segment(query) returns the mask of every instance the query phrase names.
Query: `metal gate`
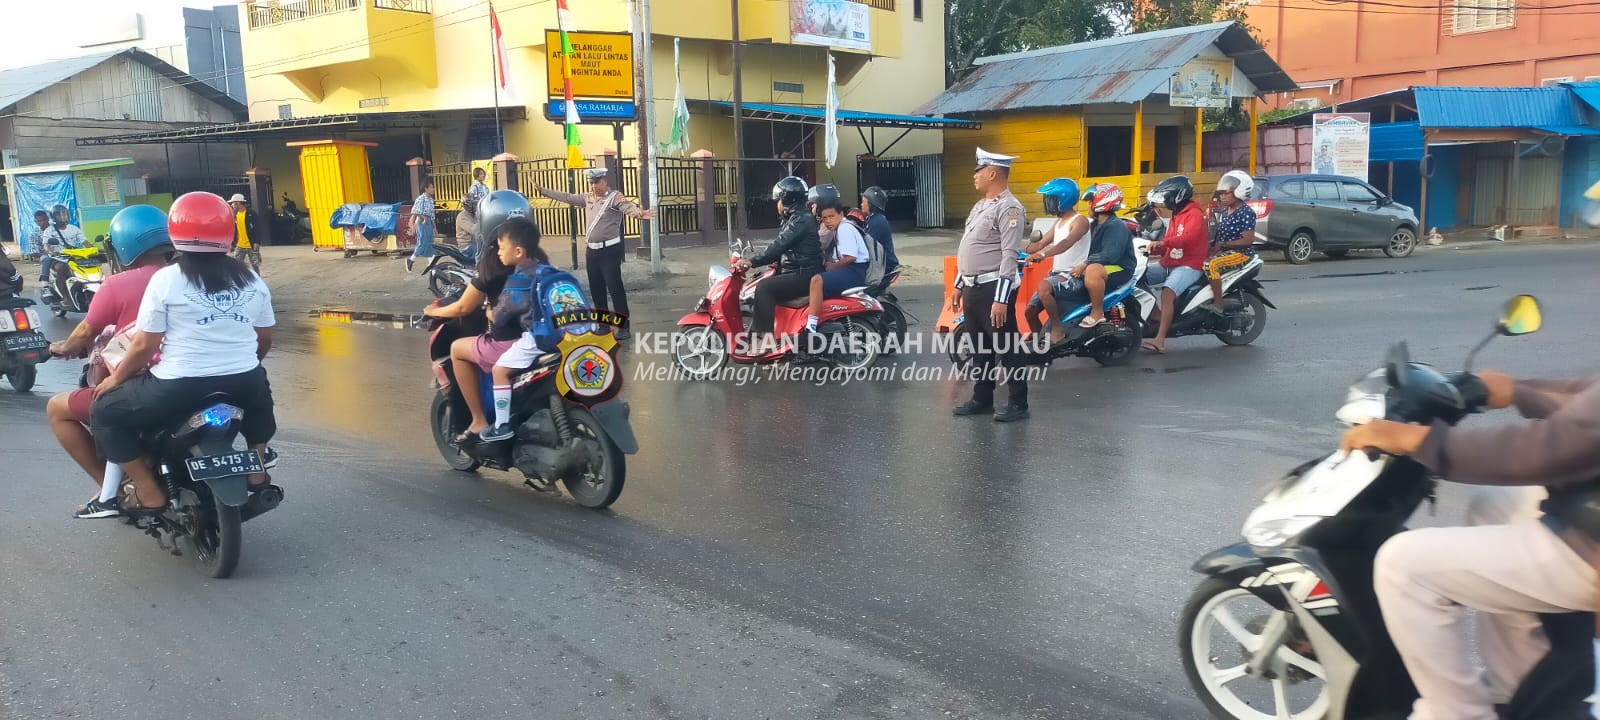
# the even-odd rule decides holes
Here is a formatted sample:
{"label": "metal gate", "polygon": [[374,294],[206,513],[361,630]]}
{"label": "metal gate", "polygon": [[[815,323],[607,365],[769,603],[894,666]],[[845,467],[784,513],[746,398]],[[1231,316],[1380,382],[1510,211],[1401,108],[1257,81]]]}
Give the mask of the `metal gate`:
{"label": "metal gate", "polygon": [[1471,217],[1472,225],[1484,227],[1505,224],[1521,226],[1558,224],[1559,190],[1561,158],[1530,156],[1518,160],[1517,196],[1515,217],[1508,217],[1507,194],[1511,159],[1507,157],[1481,157],[1477,158]]}
{"label": "metal gate", "polygon": [[917,227],[942,227],[945,219],[945,207],[942,162],[943,154],[929,154],[915,157],[915,193],[916,199],[915,218]]}

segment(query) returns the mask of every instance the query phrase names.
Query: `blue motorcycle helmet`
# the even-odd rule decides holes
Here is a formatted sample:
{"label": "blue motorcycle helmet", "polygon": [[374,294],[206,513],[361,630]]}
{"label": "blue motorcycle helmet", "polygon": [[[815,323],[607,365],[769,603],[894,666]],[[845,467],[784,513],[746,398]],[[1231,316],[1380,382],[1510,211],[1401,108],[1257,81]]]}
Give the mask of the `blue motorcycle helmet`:
{"label": "blue motorcycle helmet", "polygon": [[1080,191],[1078,184],[1070,178],[1055,178],[1038,188],[1037,192],[1042,195],[1045,213],[1053,217],[1058,217],[1075,206],[1079,199]]}
{"label": "blue motorcycle helmet", "polygon": [[154,206],[146,205],[133,205],[118,211],[111,221],[109,226],[110,246],[119,265],[125,267],[130,265],[142,256],[152,251],[163,249],[170,252],[173,248],[170,237],[167,214]]}

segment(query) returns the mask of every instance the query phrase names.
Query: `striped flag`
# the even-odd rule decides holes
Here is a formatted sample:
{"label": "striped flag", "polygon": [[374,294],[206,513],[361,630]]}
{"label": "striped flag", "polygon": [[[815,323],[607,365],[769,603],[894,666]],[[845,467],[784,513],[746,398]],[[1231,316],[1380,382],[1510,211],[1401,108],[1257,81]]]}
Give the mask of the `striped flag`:
{"label": "striped flag", "polygon": [[584,164],[579,147],[581,143],[578,130],[580,121],[572,89],[572,62],[573,50],[569,34],[572,29],[573,24],[567,0],[557,0],[557,16],[562,56],[562,73],[565,103],[565,127],[567,151],[567,162],[569,169],[582,167]]}
{"label": "striped flag", "polygon": [[503,42],[503,37],[501,27],[491,1],[489,5],[489,16],[496,63],[496,73],[500,89],[505,90],[509,89],[506,76],[507,58]]}
{"label": "striped flag", "polygon": [[825,137],[824,141],[825,163],[828,168],[832,168],[836,162],[839,144],[838,131],[838,120],[839,102],[836,87],[836,81],[835,62],[830,52],[827,56],[828,62],[825,115]]}
{"label": "striped flag", "polygon": [[690,141],[688,135],[688,125],[690,117],[681,80],[681,69],[680,38],[674,38],[674,62],[675,86],[673,123],[668,141],[661,146],[663,153],[672,156],[688,156]]}

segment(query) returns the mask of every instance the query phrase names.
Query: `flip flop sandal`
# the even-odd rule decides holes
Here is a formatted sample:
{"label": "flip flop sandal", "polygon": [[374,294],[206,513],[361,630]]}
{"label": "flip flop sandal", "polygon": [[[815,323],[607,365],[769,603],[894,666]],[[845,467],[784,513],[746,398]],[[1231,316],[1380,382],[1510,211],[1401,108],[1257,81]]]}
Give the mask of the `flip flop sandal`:
{"label": "flip flop sandal", "polygon": [[1164,349],[1153,344],[1153,343],[1146,342],[1142,344],[1142,349],[1145,351],[1154,353],[1160,355],[1164,355],[1165,351]]}
{"label": "flip flop sandal", "polygon": [[1105,323],[1110,322],[1105,318],[1095,320],[1087,316],[1078,323],[1078,327],[1085,329],[1091,329]]}
{"label": "flip flop sandal", "polygon": [[456,436],[455,443],[458,447],[464,447],[478,444],[482,442],[481,433],[469,431]]}
{"label": "flip flop sandal", "polygon": [[132,482],[126,482],[119,491],[118,504],[119,509],[124,515],[135,516],[150,516],[159,515],[165,511],[167,503],[165,499],[158,506],[146,506],[139,500],[135,486]]}

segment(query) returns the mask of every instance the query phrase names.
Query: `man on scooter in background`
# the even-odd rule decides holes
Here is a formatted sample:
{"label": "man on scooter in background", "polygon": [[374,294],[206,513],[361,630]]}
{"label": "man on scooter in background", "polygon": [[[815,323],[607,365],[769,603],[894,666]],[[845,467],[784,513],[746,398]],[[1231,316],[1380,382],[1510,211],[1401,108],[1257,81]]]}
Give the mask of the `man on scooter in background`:
{"label": "man on scooter in background", "polygon": [[871,186],[861,192],[859,208],[865,216],[867,234],[876,241],[884,256],[884,271],[886,275],[895,271],[900,264],[893,247],[892,228],[886,213],[888,198],[886,191],[877,186]]}
{"label": "man on scooter in background", "polygon": [[1159,296],[1159,321],[1157,334],[1153,340],[1144,343],[1144,350],[1164,355],[1166,337],[1177,314],[1176,301],[1189,287],[1202,278],[1208,249],[1207,222],[1203,211],[1194,200],[1194,187],[1187,177],[1176,176],[1160,182],[1147,196],[1155,207],[1167,210],[1171,217],[1166,234],[1161,241],[1151,245],[1151,253],[1160,255],[1159,260],[1146,266],[1146,281],[1151,287],[1162,286]]}
{"label": "man on scooter in background", "polygon": [[806,205],[808,189],[805,181],[791,175],[780,180],[773,187],[772,198],[776,201],[782,222],[777,239],[760,255],[735,262],[731,269],[735,272],[743,272],[755,266],[781,261],[779,274],[762,281],[755,292],[753,315],[747,342],[753,347],[770,345],[774,326],[776,306],[783,301],[808,296],[812,277],[823,271],[818,219]]}
{"label": "man on scooter in background", "polygon": [[1042,330],[1041,315],[1048,315],[1051,319],[1052,337],[1061,318],[1054,297],[1057,288],[1067,284],[1076,265],[1088,256],[1088,246],[1079,242],[1088,232],[1091,224],[1088,217],[1078,214],[1075,208],[1080,194],[1078,184],[1070,178],[1055,178],[1036,190],[1042,197],[1044,213],[1057,219],[1051,228],[1037,241],[1023,248],[1028,255],[1027,262],[1033,264],[1054,257],[1051,273],[1038,286],[1024,313],[1031,334],[1037,334]]}
{"label": "man on scooter in background", "polygon": [[[1416,702],[1409,720],[1497,720],[1495,703],[1507,699],[1550,647],[1537,614],[1596,611],[1596,562],[1600,554],[1600,376],[1563,380],[1515,380],[1497,372],[1480,372],[1490,408],[1516,407],[1526,419],[1497,427],[1464,428],[1438,423],[1430,427],[1378,420],[1348,430],[1340,445],[1344,452],[1371,450],[1411,457],[1447,480],[1511,491],[1498,497],[1480,492],[1473,502],[1476,526],[1414,529],[1391,538],[1378,552],[1374,574],[1375,588],[1387,627],[1421,697]],[[1466,608],[1478,611],[1479,649],[1488,671],[1487,678],[1472,664],[1464,623]],[[1543,516],[1525,510],[1526,487],[1548,487]]]}

